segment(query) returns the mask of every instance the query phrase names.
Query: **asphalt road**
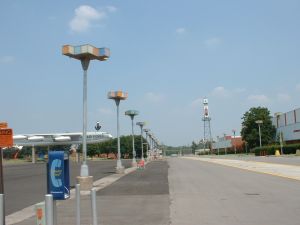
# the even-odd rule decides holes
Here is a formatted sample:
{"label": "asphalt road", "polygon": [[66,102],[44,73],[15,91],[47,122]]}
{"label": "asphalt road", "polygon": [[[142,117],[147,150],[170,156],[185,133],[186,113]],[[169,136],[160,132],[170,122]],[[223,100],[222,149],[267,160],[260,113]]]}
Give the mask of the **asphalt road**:
{"label": "asphalt road", "polygon": [[[8,215],[12,213],[39,202],[44,201],[44,197],[47,191],[46,163],[40,163],[34,164],[28,163],[26,164],[5,165],[3,173],[4,173],[4,181],[5,203],[6,210],[5,214]],[[100,161],[88,161],[90,175],[94,176],[94,181],[101,178],[109,175],[115,173],[116,161],[112,160],[104,160]],[[80,164],[75,163],[70,160],[70,178],[71,186],[74,186],[76,181],[76,176],[80,175]],[[123,165],[127,168],[131,165],[131,160],[122,160]]]}
{"label": "asphalt road", "polygon": [[[145,170],[138,170],[124,176],[109,186],[97,192],[98,220],[100,224],[111,225],[125,224],[132,225],[283,225],[299,225],[300,217],[300,181],[249,171],[202,161],[180,158],[170,158],[166,161],[155,161],[148,164]],[[75,223],[75,199],[64,201],[58,207],[59,224],[70,225]],[[89,196],[82,196],[82,224],[91,224],[90,213],[91,213]],[[17,225],[27,225],[35,223],[33,217]]]}
{"label": "asphalt road", "polygon": [[[146,165],[146,170],[137,170],[124,176],[109,186],[103,189],[98,191],[96,197],[98,217],[98,224],[107,225],[169,225],[169,199],[168,176],[168,165],[166,161],[155,161]],[[58,224],[65,225],[72,225],[76,224],[75,198],[65,201],[61,201],[58,205],[58,219],[57,217]],[[90,196],[81,195],[81,224],[84,225],[92,224],[91,217],[91,205]],[[35,224],[35,218],[33,217],[16,224],[19,225],[30,225]]]}
{"label": "asphalt road", "polygon": [[200,225],[204,224],[215,225],[299,225],[300,217],[300,182],[279,177],[247,171],[225,166],[210,163],[179,158],[170,158],[168,161],[170,166],[169,173],[169,184],[171,205],[170,210],[171,225]]}

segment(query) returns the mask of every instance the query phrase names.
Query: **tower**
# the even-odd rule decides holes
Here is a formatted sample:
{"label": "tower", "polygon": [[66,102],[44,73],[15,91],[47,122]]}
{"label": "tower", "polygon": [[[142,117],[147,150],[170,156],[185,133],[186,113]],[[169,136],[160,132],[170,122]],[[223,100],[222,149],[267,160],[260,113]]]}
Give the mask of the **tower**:
{"label": "tower", "polygon": [[[203,107],[204,111],[203,112],[204,114],[202,120],[204,123],[204,133],[203,137],[204,149],[209,148],[211,152],[212,150],[212,143],[211,126],[210,124],[211,118],[209,113],[208,100],[209,99],[205,98],[203,100]],[[208,142],[208,146],[207,144]]]}

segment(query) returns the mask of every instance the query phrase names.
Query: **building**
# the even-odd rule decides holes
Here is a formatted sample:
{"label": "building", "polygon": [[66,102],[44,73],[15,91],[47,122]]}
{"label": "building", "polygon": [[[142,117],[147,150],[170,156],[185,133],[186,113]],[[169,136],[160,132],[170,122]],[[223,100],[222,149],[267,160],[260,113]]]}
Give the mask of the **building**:
{"label": "building", "polygon": [[272,122],[275,127],[276,127],[277,131],[277,135],[279,136],[281,131],[283,141],[287,143],[288,144],[296,143],[300,143],[300,108],[284,113],[275,113],[274,117],[272,118]]}
{"label": "building", "polygon": [[217,153],[218,153],[218,151],[223,153],[234,153],[235,151],[235,147],[237,153],[243,152],[244,143],[241,136],[229,136],[224,135],[224,137],[218,137],[216,142],[213,143],[212,147],[214,152]]}

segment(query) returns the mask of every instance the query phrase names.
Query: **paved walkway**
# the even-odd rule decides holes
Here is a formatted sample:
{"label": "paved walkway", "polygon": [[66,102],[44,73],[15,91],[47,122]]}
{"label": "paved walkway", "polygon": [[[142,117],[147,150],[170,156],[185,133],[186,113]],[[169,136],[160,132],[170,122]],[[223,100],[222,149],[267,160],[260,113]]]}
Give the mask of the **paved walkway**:
{"label": "paved walkway", "polygon": [[228,159],[205,158],[199,157],[185,157],[186,159],[197,160],[214,163],[237,168],[262,173],[288,178],[296,180],[300,180],[300,166],[292,165],[288,165],[271,163],[252,161],[247,161]]}
{"label": "paved walkway", "polygon": [[[147,164],[145,170],[137,170],[133,168],[126,169],[126,176],[122,175],[116,174],[103,178],[93,183],[97,190],[97,195],[96,199],[97,203],[98,220],[98,224],[104,225],[117,225],[121,224],[126,225],[165,225],[169,224],[169,194],[167,174],[168,172],[168,166],[166,161],[154,161]],[[57,225],[76,225],[76,203],[73,192],[72,196],[69,200],[63,201],[59,201],[57,208]],[[81,192],[81,225],[88,225],[92,224],[91,213],[91,201],[89,192]],[[23,212],[29,214],[26,219],[21,213],[12,215],[6,218],[7,224],[24,225],[31,225],[36,224],[33,208],[28,209]]]}

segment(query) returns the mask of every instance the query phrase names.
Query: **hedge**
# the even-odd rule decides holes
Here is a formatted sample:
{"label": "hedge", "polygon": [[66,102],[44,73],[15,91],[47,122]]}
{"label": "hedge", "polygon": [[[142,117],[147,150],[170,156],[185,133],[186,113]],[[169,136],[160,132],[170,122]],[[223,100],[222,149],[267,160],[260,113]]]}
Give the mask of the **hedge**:
{"label": "hedge", "polygon": [[[254,152],[256,156],[271,155],[275,155],[275,151],[278,150],[280,151],[281,148],[280,145],[271,145],[273,146],[269,146],[257,147],[253,149],[252,148],[252,152]],[[295,154],[297,149],[300,149],[300,144],[291,144],[287,145],[283,145],[283,153],[286,154]]]}

